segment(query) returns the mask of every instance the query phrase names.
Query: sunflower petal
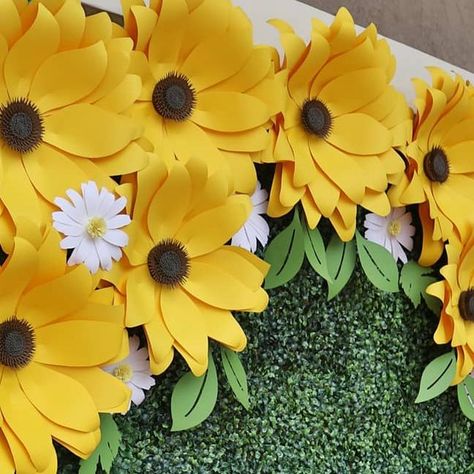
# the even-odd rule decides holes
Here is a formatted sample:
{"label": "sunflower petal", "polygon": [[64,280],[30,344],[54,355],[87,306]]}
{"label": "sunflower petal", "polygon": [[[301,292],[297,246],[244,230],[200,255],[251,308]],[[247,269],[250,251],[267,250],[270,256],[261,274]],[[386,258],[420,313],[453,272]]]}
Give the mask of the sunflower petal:
{"label": "sunflower petal", "polygon": [[77,381],[41,364],[31,363],[28,367],[18,372],[18,379],[22,389],[32,404],[47,418],[61,426],[84,432],[94,431],[99,428],[99,419],[96,408],[86,389]]}
{"label": "sunflower petal", "polygon": [[180,345],[198,362],[203,363],[207,362],[208,352],[208,341],[203,322],[201,312],[190,296],[180,288],[173,289],[163,288],[161,295],[161,307],[164,321],[169,332]]}
{"label": "sunflower petal", "polygon": [[51,55],[55,53],[59,47],[60,35],[59,27],[53,16],[43,5],[39,4],[36,18],[33,24],[29,29],[12,47],[5,61],[4,72],[6,84],[11,97],[24,97],[28,95],[30,89],[31,81],[40,65]]}
{"label": "sunflower petal", "polygon": [[43,113],[48,111],[75,103],[89,94],[99,85],[105,74],[107,63],[107,53],[103,43],[98,43],[87,48],[65,51],[51,56],[43,62],[35,76],[31,86],[30,97]]}
{"label": "sunflower petal", "polygon": [[119,324],[93,321],[85,321],[74,320],[70,321],[59,322],[36,329],[37,346],[34,360],[46,364],[76,367],[94,366],[106,363],[113,358],[120,349],[122,341],[122,329]]}
{"label": "sunflower petal", "polygon": [[[248,197],[241,195],[229,197],[225,205],[208,210],[201,213],[184,223],[175,235],[176,239],[184,244],[190,257],[193,257],[206,254],[222,246],[240,229],[247,219],[251,211],[250,201]],[[201,231],[206,228],[206,232]]]}
{"label": "sunflower petal", "polygon": [[61,109],[44,118],[45,128],[44,141],[67,152],[87,158],[98,158],[114,154],[126,147],[132,141],[139,138],[141,130],[137,124],[129,118],[112,113],[93,105],[85,104],[77,104]]}

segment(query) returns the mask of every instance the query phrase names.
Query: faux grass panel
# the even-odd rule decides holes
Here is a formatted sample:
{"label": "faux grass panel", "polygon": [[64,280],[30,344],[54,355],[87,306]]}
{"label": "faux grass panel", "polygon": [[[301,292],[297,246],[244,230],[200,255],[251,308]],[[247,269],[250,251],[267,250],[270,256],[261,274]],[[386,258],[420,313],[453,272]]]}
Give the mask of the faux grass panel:
{"label": "faux grass panel", "polygon": [[[127,417],[116,417],[125,438],[112,472],[117,474],[168,473],[388,473],[474,473],[474,456],[471,444],[471,423],[463,417],[457,405],[455,390],[450,390],[437,399],[421,405],[414,405],[422,369],[436,355],[432,335],[436,326],[436,317],[424,309],[416,311],[402,294],[391,295],[375,290],[358,269],[342,294],[331,302],[326,302],[326,289],[321,279],[306,266],[290,285],[271,292],[270,308],[263,315],[247,315],[239,318],[249,339],[249,345],[243,356],[248,372],[253,407],[248,413],[235,401],[220,371],[220,392],[216,409],[209,419],[198,428],[185,432],[171,433],[170,398],[172,387],[184,370],[184,364],[175,364],[167,374],[158,378],[157,385],[141,406],[132,410]],[[77,466],[70,456],[62,453],[60,473],[77,473]]]}

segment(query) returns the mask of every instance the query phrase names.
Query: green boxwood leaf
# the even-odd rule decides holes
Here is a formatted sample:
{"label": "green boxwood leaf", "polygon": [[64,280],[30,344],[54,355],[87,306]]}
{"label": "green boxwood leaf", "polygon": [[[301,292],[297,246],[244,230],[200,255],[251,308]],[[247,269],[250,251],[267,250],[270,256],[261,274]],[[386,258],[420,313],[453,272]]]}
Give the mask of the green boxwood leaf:
{"label": "green boxwood leaf", "polygon": [[237,400],[248,410],[250,406],[248,389],[247,376],[242,363],[237,353],[231,350],[221,346],[221,358],[225,374],[229,384]]}
{"label": "green boxwood leaf", "polygon": [[111,470],[113,462],[117,455],[121,441],[121,434],[111,414],[100,414],[101,428],[101,441],[95,450],[88,459],[80,461],[80,466],[78,474],[95,474],[98,469],[99,461],[102,468],[107,474],[109,474]]}
{"label": "green boxwood leaf", "polygon": [[399,292],[398,284],[399,274],[397,265],[395,260],[391,254],[385,248],[378,244],[367,240],[356,230],[356,236],[357,250],[362,267],[367,277],[372,284],[383,291],[392,292]]}
{"label": "green boxwood leaf", "polygon": [[431,268],[422,267],[418,263],[411,261],[405,264],[401,270],[400,281],[403,290],[416,308],[420,304],[422,296],[425,300],[428,298],[433,298],[426,294],[426,288],[432,283],[437,281],[435,277],[431,275],[433,271]]}
{"label": "green boxwood leaf", "polygon": [[474,421],[474,379],[469,374],[462,382],[457,385],[457,393],[459,405],[462,411],[466,417],[473,421]]}
{"label": "green boxwood leaf", "polygon": [[328,271],[332,281],[328,281],[328,300],[333,299],[345,286],[349,280],[354,270],[356,259],[356,247],[354,241],[344,242],[340,240],[336,233],[334,234],[329,243],[327,250],[327,259]]}
{"label": "green boxwood leaf", "polygon": [[329,273],[327,261],[326,251],[323,239],[318,228],[310,230],[306,224],[303,228],[304,232],[304,243],[305,253],[312,268],[322,277],[327,281],[333,281]]}
{"label": "green boxwood leaf", "polygon": [[171,402],[172,427],[170,431],[179,431],[188,429],[198,425],[204,421],[212,412],[217,401],[218,385],[216,369],[211,350],[209,354],[208,368],[205,374],[199,377],[194,376],[190,371],[182,376],[175,386],[172,393]]}
{"label": "green boxwood leaf", "polygon": [[438,357],[429,363],[424,370],[421,379],[419,391],[415,403],[419,403],[427,401],[436,397],[445,391],[450,385],[455,375],[456,369],[456,357],[454,351],[452,351]]}
{"label": "green boxwood leaf", "polygon": [[299,271],[304,261],[304,240],[303,231],[300,220],[298,210],[295,209],[294,216],[291,224],[276,236],[268,246],[265,252],[265,260],[272,265],[265,280],[265,289],[270,289],[278,287],[290,281]]}

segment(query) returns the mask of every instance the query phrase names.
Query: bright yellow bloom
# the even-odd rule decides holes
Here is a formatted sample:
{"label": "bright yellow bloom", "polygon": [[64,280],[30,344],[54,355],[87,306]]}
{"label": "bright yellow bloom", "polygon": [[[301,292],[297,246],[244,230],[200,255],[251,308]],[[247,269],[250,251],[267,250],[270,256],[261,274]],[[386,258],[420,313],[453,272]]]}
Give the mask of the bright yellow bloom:
{"label": "bright yellow bloom", "polygon": [[143,325],[148,342],[152,372],[158,374],[166,370],[172,360],[175,348],[184,358],[195,375],[206,372],[208,361],[208,337],[236,351],[242,351],[246,345],[246,336],[230,311],[263,312],[268,302],[268,294],[260,287],[268,269],[267,264],[249,252],[240,248],[225,245],[246,220],[251,210],[250,198],[245,195],[229,196],[227,178],[223,173],[215,173],[208,177],[208,170],[203,160],[191,159],[185,164],[175,161],[167,168],[158,160],[139,174],[138,189],[132,215],[132,221],[127,230],[131,240],[125,250],[128,261],[124,258],[102,277],[113,282],[126,300],[126,326],[131,327]]}
{"label": "bright yellow bloom", "polygon": [[283,69],[287,76],[288,101],[282,117],[276,123],[276,137],[273,159],[277,164],[270,197],[269,216],[278,217],[287,213],[301,201],[309,226],[314,229],[322,216],[328,217],[342,240],[348,241],[354,236],[357,204],[382,216],[390,213],[390,202],[385,194],[388,184],[399,180],[405,164],[392,147],[406,144],[411,132],[411,113],[402,95],[389,85],[395,69],[395,61],[385,40],[378,39],[376,28],[372,24],[361,35],[356,35],[354,23],[348,11],[342,7],[333,24],[328,27],[314,20],[311,40],[308,46],[285,22],[274,20],[273,25],[278,28],[285,53]]}
{"label": "bright yellow bloom", "polygon": [[29,225],[28,237],[40,245],[38,250],[23,237],[15,237],[13,251],[0,270],[0,413],[2,422],[0,426],[0,464],[2,474],[23,473],[56,473],[57,463],[53,439],[60,443],[77,455],[84,458],[91,454],[100,439],[100,425],[98,412],[122,412],[128,408],[130,392],[124,384],[100,369],[103,364],[122,357],[128,352],[126,332],[124,328],[124,307],[112,305],[113,289],[95,291],[91,275],[83,265],[66,272],[64,256],[59,250],[59,235],[51,229],[41,244]]}
{"label": "bright yellow bloom", "polygon": [[419,214],[423,229],[423,249],[419,260],[421,265],[430,266],[438,260],[443,250],[443,242],[454,236],[464,239],[472,224],[473,220],[469,211],[474,205],[474,96],[461,77],[452,77],[442,70],[431,68],[432,87],[420,80],[414,81],[417,95],[416,103],[417,111],[413,140],[405,150],[408,161],[407,172],[399,184],[390,190],[389,195],[394,206],[403,206],[420,202]]}
{"label": "bright yellow bloom", "polygon": [[9,250],[18,219],[29,218],[45,228],[50,218],[51,202],[70,188],[77,188],[80,183],[91,179],[112,189],[115,183],[108,177],[134,172],[145,167],[149,158],[136,141],[141,137],[142,127],[122,113],[137,99],[141,89],[141,82],[138,76],[127,73],[133,45],[129,38],[112,38],[112,23],[102,15],[87,21],[78,0],[34,2],[28,5],[26,1],[2,0],[0,4],[0,161],[1,165],[0,188],[0,199],[13,220],[5,216],[2,227],[10,230],[8,240],[0,243]]}
{"label": "bright yellow bloom", "polygon": [[457,351],[457,365],[456,376],[452,384],[460,383],[474,368],[474,235],[472,234],[464,245],[456,239],[452,239],[446,246],[448,262],[440,271],[445,280],[432,284],[427,288],[427,292],[441,300],[443,305],[438,326],[434,336],[435,343],[444,344],[450,343]]}
{"label": "bright yellow bloom", "polygon": [[142,0],[122,0],[126,32],[134,39],[136,52],[133,59],[132,70],[143,78],[143,89],[139,101],[132,109],[133,116],[140,118],[146,127],[145,136],[154,144],[159,155],[174,157],[183,162],[196,155],[205,157],[211,172],[222,168],[233,181],[236,191],[251,194],[256,186],[256,175],[251,155],[266,148],[269,138],[266,128],[269,119],[282,108],[283,90],[274,77],[273,51],[267,47],[254,47],[252,40],[252,25],[241,9],[232,6],[229,0],[169,0],[153,1],[150,8],[145,7]]}

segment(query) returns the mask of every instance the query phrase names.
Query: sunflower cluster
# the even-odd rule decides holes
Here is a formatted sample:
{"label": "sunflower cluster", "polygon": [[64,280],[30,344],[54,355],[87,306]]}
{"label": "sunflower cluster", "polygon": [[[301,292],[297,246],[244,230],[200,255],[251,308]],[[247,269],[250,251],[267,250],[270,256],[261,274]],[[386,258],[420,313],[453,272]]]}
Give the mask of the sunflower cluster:
{"label": "sunflower cluster", "polygon": [[[266,192],[257,180],[256,163],[275,164],[268,215],[279,218],[301,204],[309,228],[315,228],[322,217],[329,219],[342,241],[353,239],[358,206],[387,217],[395,208],[417,203],[423,228],[422,264],[437,262],[448,239],[448,265],[442,270],[447,282],[436,283],[430,291],[445,302],[435,340],[458,347],[458,380],[473,368],[474,286],[472,279],[472,225],[466,210],[474,198],[474,95],[469,84],[433,69],[433,86],[417,81],[416,116],[391,84],[396,64],[387,44],[372,25],[358,35],[348,10],[341,9],[330,27],[315,20],[308,45],[282,20],[271,21],[280,34],[284,59],[271,47],[254,45],[252,25],[242,10],[222,0],[122,0],[124,27],[113,24],[105,12],[86,17],[79,0],[0,0],[0,296],[0,464],[2,474],[56,473],[57,463],[53,440],[82,458],[89,457],[100,441],[100,413],[125,413],[156,382],[149,376],[162,374],[179,354],[196,377],[207,372],[210,340],[236,352],[244,350],[248,339],[232,312],[260,313],[268,306],[268,295],[261,286],[270,266],[247,249],[228,244],[246,240],[253,225],[254,237],[249,249],[268,239],[268,224],[258,215],[265,211]],[[129,341],[128,328],[142,328],[150,358],[135,335]]]}
{"label": "sunflower cluster", "polygon": [[[133,365],[157,375],[169,366],[177,350],[197,376],[207,370],[209,338],[235,351],[243,350],[248,339],[230,311],[262,312],[269,298],[261,286],[269,265],[246,250],[226,244],[242,227],[253,210],[250,196],[258,185],[251,155],[266,149],[271,139],[266,126],[281,107],[285,95],[276,78],[271,48],[253,46],[250,21],[226,0],[214,1],[163,0],[146,7],[140,2],[124,2],[125,29],[113,24],[105,13],[86,17],[79,0],[0,0],[0,241],[3,256],[0,274],[0,463],[2,473],[55,473],[58,467],[53,440],[82,458],[90,456],[100,440],[100,413],[123,413],[144,397],[131,383],[150,388],[154,381],[133,373]],[[143,326],[151,358],[148,364],[136,338],[128,339],[127,327]]]}

